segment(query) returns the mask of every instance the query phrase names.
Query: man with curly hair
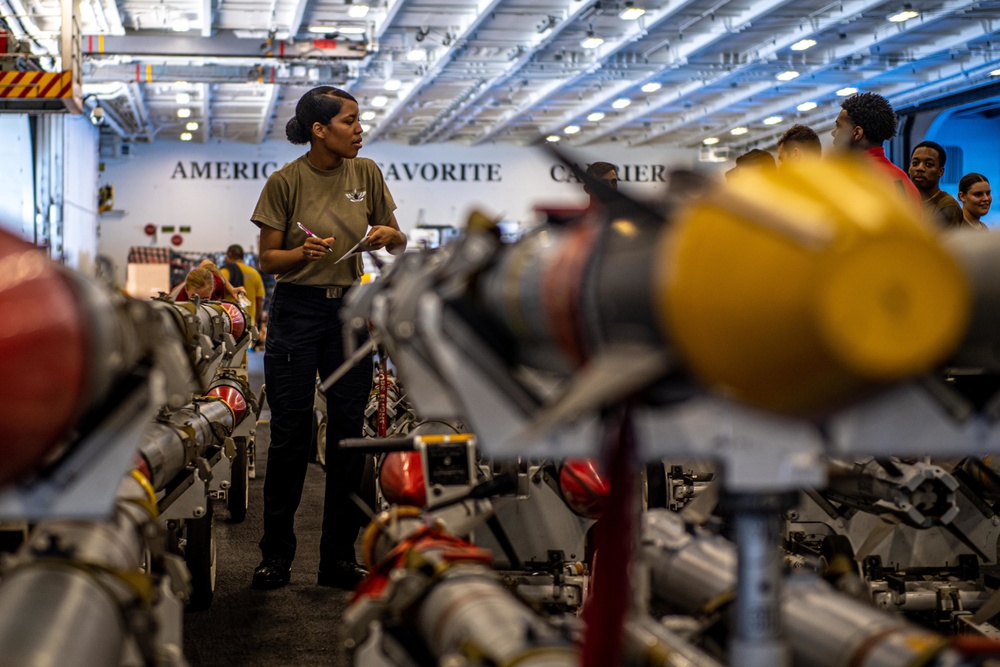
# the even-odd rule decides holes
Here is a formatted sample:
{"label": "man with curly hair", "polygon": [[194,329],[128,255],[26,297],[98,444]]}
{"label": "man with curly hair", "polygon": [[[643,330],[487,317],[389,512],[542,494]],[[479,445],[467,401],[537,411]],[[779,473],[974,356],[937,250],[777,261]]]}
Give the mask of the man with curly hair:
{"label": "man with curly hair", "polygon": [[910,180],[909,175],[887,159],[882,144],[896,135],[897,129],[897,116],[886,98],[874,93],[866,92],[852,95],[844,100],[832,131],[834,150],[840,152],[863,152],[893,183],[898,193],[917,207],[921,205],[920,193]]}

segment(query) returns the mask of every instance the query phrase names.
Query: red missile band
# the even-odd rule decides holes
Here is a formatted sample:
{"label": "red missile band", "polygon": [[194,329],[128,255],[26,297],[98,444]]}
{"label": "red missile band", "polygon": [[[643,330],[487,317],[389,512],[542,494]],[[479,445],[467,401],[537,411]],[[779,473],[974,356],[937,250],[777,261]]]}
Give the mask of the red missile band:
{"label": "red missile band", "polygon": [[235,340],[239,340],[242,336],[246,327],[246,322],[244,313],[239,307],[232,303],[224,302],[221,305],[228,315],[232,324],[231,332]]}
{"label": "red missile band", "polygon": [[391,504],[419,507],[424,507],[427,502],[425,486],[425,481],[420,452],[393,452],[387,454],[380,471],[380,482],[383,493]]}
{"label": "red missile band", "polygon": [[244,394],[237,388],[226,384],[212,387],[205,395],[211,397],[218,397],[228,405],[233,414],[234,420],[234,427],[242,422],[246,415],[247,411],[247,404]]}
{"label": "red missile band", "polygon": [[595,459],[581,459],[567,460],[559,468],[559,488],[565,502],[576,513],[587,518],[598,519],[601,515],[610,489],[607,480],[599,473]]}
{"label": "red missile band", "polygon": [[5,416],[0,427],[0,484],[5,484],[41,467],[52,449],[60,442],[83,409],[90,351],[85,315],[79,311],[79,301],[72,289],[43,251],[7,233],[0,232],[0,328],[0,402],[5,407]]}
{"label": "red missile band", "polygon": [[584,281],[584,275],[597,235],[597,228],[590,226],[578,226],[567,241],[564,252],[557,256],[544,277],[543,288],[543,303],[548,315],[548,324],[556,343],[573,362],[579,364],[584,363],[587,357],[587,350],[581,334],[583,330],[579,309],[579,299],[581,287]]}

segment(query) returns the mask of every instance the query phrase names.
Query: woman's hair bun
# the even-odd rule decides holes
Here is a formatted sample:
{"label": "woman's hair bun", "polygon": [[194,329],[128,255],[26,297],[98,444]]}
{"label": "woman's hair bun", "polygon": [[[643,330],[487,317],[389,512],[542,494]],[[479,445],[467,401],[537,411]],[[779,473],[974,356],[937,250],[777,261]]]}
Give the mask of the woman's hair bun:
{"label": "woman's hair bun", "polygon": [[286,137],[292,144],[303,144],[308,143],[309,139],[308,135],[302,127],[297,118],[294,117],[288,121],[285,129],[286,133]]}

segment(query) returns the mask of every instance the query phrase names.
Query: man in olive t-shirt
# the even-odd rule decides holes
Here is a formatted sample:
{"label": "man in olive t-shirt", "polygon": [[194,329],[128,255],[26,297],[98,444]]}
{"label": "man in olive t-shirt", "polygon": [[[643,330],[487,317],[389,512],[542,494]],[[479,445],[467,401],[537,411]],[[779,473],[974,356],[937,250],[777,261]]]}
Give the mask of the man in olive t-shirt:
{"label": "man in olive t-shirt", "polygon": [[918,144],[912,151],[908,174],[911,180],[920,193],[922,206],[925,215],[939,226],[946,228],[960,226],[962,222],[962,212],[959,203],[947,193],[940,189],[939,182],[944,173],[946,153],[943,147],[932,141],[925,141]]}

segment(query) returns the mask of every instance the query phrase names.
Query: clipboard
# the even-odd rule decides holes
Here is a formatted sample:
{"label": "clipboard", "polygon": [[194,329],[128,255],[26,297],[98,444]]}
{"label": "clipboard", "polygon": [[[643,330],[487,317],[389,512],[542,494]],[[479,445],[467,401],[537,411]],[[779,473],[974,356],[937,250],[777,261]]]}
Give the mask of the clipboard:
{"label": "clipboard", "polygon": [[335,261],[335,264],[340,262],[350,256],[360,253],[374,250],[373,246],[367,243],[367,235]]}

